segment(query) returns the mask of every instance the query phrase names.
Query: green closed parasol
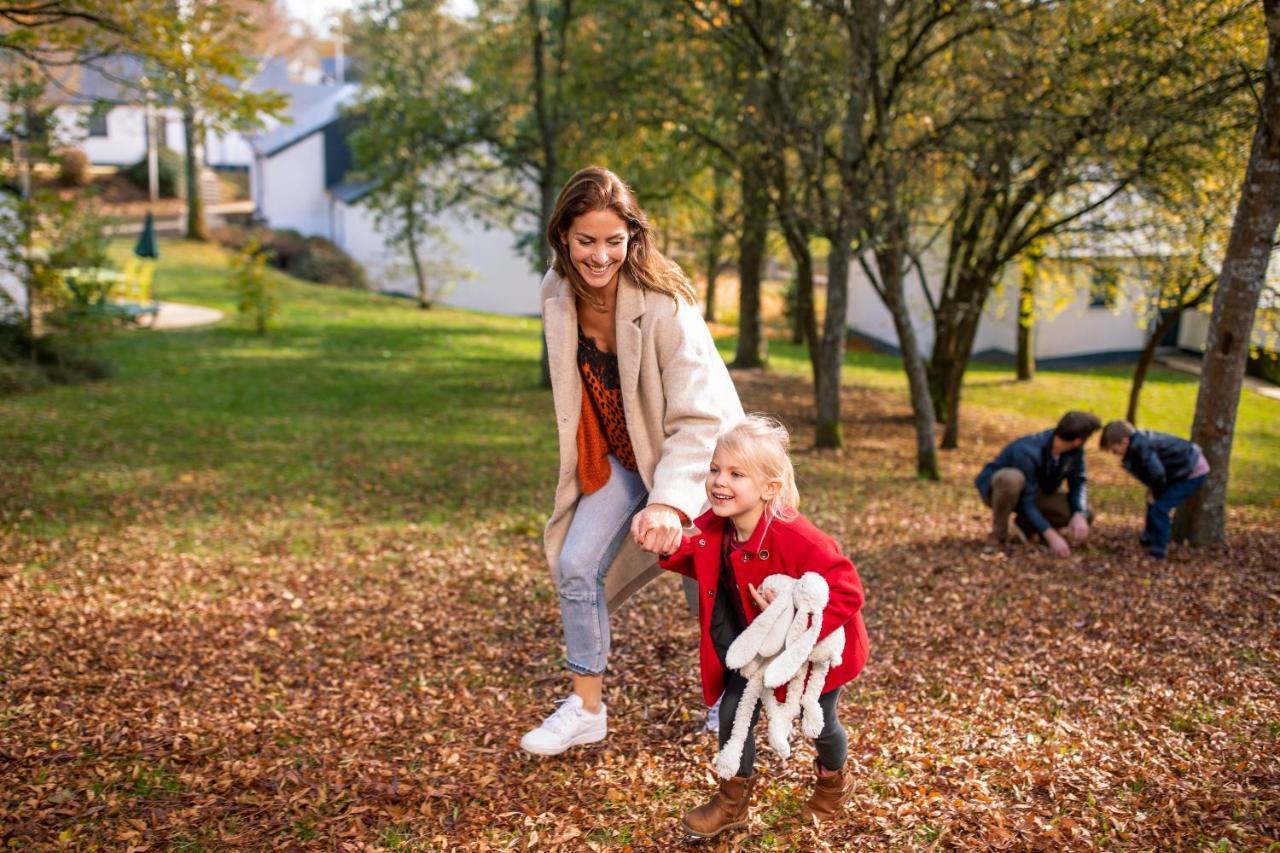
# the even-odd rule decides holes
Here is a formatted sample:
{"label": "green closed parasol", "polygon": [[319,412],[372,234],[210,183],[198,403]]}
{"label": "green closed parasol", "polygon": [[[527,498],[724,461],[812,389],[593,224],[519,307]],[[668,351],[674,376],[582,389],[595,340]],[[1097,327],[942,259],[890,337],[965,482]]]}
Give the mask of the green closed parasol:
{"label": "green closed parasol", "polygon": [[155,232],[154,222],[152,213],[148,211],[145,218],[144,227],[134,248],[134,253],[137,257],[158,259],[158,249]]}

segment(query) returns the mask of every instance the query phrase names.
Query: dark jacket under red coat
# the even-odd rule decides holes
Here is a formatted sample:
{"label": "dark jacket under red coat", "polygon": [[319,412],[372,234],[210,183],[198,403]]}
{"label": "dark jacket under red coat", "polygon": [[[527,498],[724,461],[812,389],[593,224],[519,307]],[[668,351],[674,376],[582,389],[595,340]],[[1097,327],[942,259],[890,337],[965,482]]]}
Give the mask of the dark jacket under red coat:
{"label": "dark jacket under red coat", "polygon": [[[862,616],[863,588],[855,568],[831,537],[816,528],[802,515],[790,521],[762,518],[746,544],[732,555],[732,564],[739,595],[749,624],[761,613],[748,589],[748,583],[758,589],[765,578],[776,573],[798,578],[807,572],[816,572],[825,579],[831,592],[819,633],[819,641],[841,626],[846,634],[842,663],[828,672],[823,694],[848,682],[861,672],[868,656],[869,642]],[[725,520],[708,511],[694,521],[700,533],[684,537],[677,552],[660,560],[661,567],[695,579],[699,587],[700,657],[704,699],[710,707],[725,689],[725,671],[712,645],[710,625],[720,574],[721,549]],[[785,700],[785,686],[775,691],[779,701]]]}

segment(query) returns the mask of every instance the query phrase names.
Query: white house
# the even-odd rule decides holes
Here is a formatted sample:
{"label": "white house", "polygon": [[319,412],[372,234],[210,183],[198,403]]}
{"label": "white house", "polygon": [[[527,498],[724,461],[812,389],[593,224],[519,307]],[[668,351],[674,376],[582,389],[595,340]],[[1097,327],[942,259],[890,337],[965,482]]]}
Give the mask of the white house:
{"label": "white house", "polygon": [[[26,290],[15,270],[9,269],[0,258],[0,320],[15,316],[24,316],[26,312]],[[11,233],[17,230],[19,224],[17,218],[18,214],[12,196],[0,191],[0,227]]]}
{"label": "white house", "polygon": [[[141,59],[130,54],[99,59],[94,64],[74,68],[58,88],[66,100],[54,110],[58,138],[80,148],[94,165],[128,166],[138,162],[146,155],[148,140],[146,94],[140,83],[144,77]],[[287,96],[292,104],[304,107],[332,92],[335,87],[328,83],[297,83],[285,58],[273,58],[264,62],[255,75],[243,84],[251,91],[276,91]],[[247,169],[253,161],[253,150],[245,136],[237,131],[207,133],[204,145],[206,166],[222,169]],[[180,111],[168,103],[165,93],[157,92],[155,100],[157,134],[162,146],[179,153],[186,152]],[[268,127],[279,125],[279,120],[268,119]]]}
{"label": "white house", "polygon": [[[326,97],[291,112],[292,121],[250,139],[256,155],[250,169],[250,183],[257,215],[272,227],[293,229],[307,236],[320,236],[331,240],[365,268],[369,286],[380,291],[410,295],[417,292],[406,251],[389,244],[367,202],[369,186],[351,181],[351,153],[346,139],[352,125],[342,111],[357,101],[361,90],[353,83],[334,88]],[[504,229],[488,229],[462,215],[446,215],[438,222],[451,246],[448,258],[430,258],[436,265],[445,262],[468,273],[442,301],[453,306],[518,315],[538,314],[538,278],[526,258],[516,251],[514,234]]]}
{"label": "white house", "polygon": [[[1139,314],[1142,272],[1132,258],[1064,253],[1041,263],[1056,278],[1052,285],[1037,287],[1036,319],[1032,338],[1035,358],[1041,366],[1065,366],[1135,358],[1145,345],[1148,333],[1148,316]],[[974,339],[974,357],[1000,360],[1013,358],[1017,348],[1019,283],[1021,271],[1012,264],[998,289],[988,298]],[[850,334],[882,348],[897,351],[898,341],[892,317],[863,271],[856,263],[851,271],[847,321]],[[905,280],[907,303],[923,353],[927,356],[932,353],[934,332],[931,311],[919,270],[912,267]],[[931,294],[938,294],[946,260],[936,252],[926,252],[921,260]],[[1192,335],[1180,329],[1166,341],[1190,349],[1199,348]],[[1110,275],[1099,274],[1100,267],[1110,270]]]}

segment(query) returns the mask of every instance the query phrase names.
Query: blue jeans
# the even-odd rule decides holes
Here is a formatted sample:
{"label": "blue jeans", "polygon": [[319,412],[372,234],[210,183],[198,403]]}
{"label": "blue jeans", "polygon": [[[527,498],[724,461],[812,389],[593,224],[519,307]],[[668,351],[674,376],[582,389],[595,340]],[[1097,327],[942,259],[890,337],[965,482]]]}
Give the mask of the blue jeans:
{"label": "blue jeans", "polygon": [[1174,483],[1168,486],[1157,500],[1148,505],[1147,509],[1143,540],[1152,556],[1166,557],[1171,531],[1170,513],[1187,500],[1203,485],[1208,475],[1202,476]]}
{"label": "blue jeans", "polygon": [[595,675],[604,673],[610,646],[609,618],[604,592],[604,584],[607,571],[629,531],[632,518],[647,503],[648,493],[639,474],[625,469],[613,455],[608,456],[611,472],[608,482],[596,492],[580,497],[559,558],[559,598],[565,638],[567,666],[574,674]]}

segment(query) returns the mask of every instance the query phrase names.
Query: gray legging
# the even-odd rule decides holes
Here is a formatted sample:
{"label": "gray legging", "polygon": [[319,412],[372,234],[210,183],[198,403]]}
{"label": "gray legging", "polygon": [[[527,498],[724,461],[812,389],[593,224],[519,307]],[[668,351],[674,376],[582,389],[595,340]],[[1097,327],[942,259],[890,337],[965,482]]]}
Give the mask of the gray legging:
{"label": "gray legging", "polygon": [[[847,760],[848,744],[847,735],[837,715],[837,703],[843,688],[836,688],[819,696],[819,703],[823,711],[824,727],[814,742],[819,763],[828,771],[839,771]],[[730,738],[734,719],[747,682],[737,671],[728,670],[725,689],[720,708],[719,744],[722,749]],[[749,777],[753,772],[755,756],[755,726],[758,721],[762,705],[758,703],[751,720],[751,732],[745,741],[741,761],[736,776]]]}

